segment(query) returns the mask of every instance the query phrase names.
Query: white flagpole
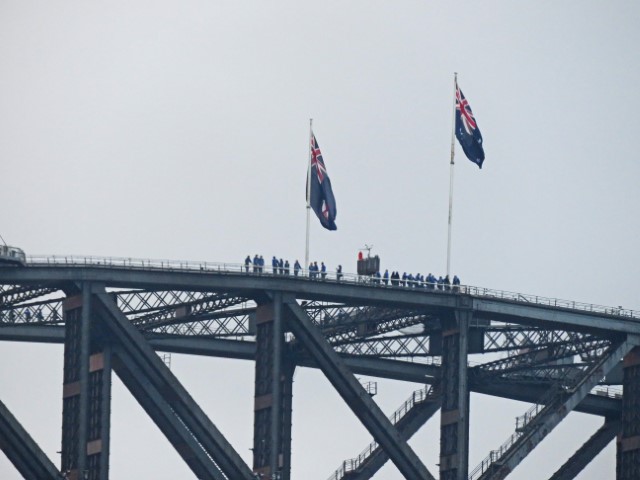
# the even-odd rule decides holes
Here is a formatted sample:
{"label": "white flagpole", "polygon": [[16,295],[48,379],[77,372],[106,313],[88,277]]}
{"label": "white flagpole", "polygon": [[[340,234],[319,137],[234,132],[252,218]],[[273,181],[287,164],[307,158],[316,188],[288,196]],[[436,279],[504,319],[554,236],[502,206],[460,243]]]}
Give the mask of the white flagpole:
{"label": "white flagpole", "polygon": [[309,142],[308,146],[309,152],[308,171],[307,178],[307,190],[306,197],[307,203],[306,207],[307,211],[306,222],[306,239],[305,262],[303,266],[303,273],[309,266],[309,254],[310,232],[310,208],[311,210],[310,201],[311,175],[311,167],[312,153],[311,151],[313,139],[312,124],[312,119],[310,119],[310,131]]}
{"label": "white flagpole", "polygon": [[451,239],[453,203],[454,167],[455,143],[455,129],[456,107],[456,96],[457,72],[454,72],[454,83],[453,106],[452,132],[451,141],[450,170],[450,180],[449,203],[448,226],[447,262],[446,269],[446,275],[449,276],[450,274]]}

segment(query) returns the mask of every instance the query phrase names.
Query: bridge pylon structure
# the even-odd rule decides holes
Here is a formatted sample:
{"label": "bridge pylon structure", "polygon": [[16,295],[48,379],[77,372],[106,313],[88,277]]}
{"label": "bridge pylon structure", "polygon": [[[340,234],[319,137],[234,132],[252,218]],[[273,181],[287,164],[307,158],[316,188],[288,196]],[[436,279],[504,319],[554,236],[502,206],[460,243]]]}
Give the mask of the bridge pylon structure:
{"label": "bridge pylon structure", "polygon": [[[24,479],[108,480],[109,474],[111,383],[115,373],[198,479],[213,480],[291,479],[293,373],[299,367],[319,369],[373,439],[359,455],[326,472],[328,480],[369,480],[390,459],[404,478],[412,480],[497,480],[506,478],[572,411],[601,416],[604,424],[550,477],[555,480],[575,478],[603,448],[616,438],[616,479],[640,479],[640,312],[468,286],[441,286],[412,282],[387,284],[375,278],[346,274],[315,277],[248,268],[244,265],[103,258],[46,257],[29,259],[28,266],[0,268],[0,340],[64,344],[60,464],[55,466],[0,399],[0,447]],[[215,411],[210,419],[155,351],[183,353],[249,360],[255,362],[254,393],[253,459],[250,466],[215,425]],[[471,392],[527,402],[532,406],[517,419],[513,434],[473,469],[468,460]],[[391,415],[385,414],[356,376],[361,375],[423,384]],[[430,470],[407,442],[428,420],[440,416],[439,471]],[[482,354],[483,362],[469,364],[468,356]]]}

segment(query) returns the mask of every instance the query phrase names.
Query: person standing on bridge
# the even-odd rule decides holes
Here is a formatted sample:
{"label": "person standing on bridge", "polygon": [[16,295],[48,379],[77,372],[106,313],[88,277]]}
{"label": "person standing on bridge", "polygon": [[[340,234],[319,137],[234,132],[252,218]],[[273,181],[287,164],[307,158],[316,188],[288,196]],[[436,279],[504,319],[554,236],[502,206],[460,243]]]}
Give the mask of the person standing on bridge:
{"label": "person standing on bridge", "polygon": [[454,292],[458,292],[460,289],[460,280],[458,276],[456,275],[454,275],[453,282],[453,290]]}
{"label": "person standing on bridge", "polygon": [[253,259],[253,273],[258,273],[259,271],[259,256],[256,254]]}
{"label": "person standing on bridge", "polygon": [[288,276],[289,274],[290,276],[290,265],[288,260],[286,260],[284,264],[284,274]]}
{"label": "person standing on bridge", "polygon": [[275,275],[279,274],[278,273],[278,261],[275,255],[272,258],[272,262],[271,260],[273,273]]}
{"label": "person standing on bridge", "polygon": [[336,279],[339,283],[341,280],[343,275],[342,270],[342,265],[338,265],[336,272]]}
{"label": "person standing on bridge", "polygon": [[297,259],[294,264],[294,276],[298,276],[301,269],[301,265]]}
{"label": "person standing on bridge", "polygon": [[278,263],[279,270],[279,274],[281,275],[284,275],[284,263],[282,258],[281,257]]}
{"label": "person standing on bridge", "polygon": [[244,263],[245,263],[245,269],[246,273],[249,273],[249,270],[250,266],[252,263],[250,255],[247,255],[247,256]]}
{"label": "person standing on bridge", "polygon": [[389,283],[389,274],[388,269],[386,269],[383,275],[383,281],[385,285],[388,285]]}
{"label": "person standing on bridge", "polygon": [[327,274],[327,270],[325,265],[324,262],[321,262],[321,266],[320,270],[321,272],[321,276],[322,280],[325,280]]}

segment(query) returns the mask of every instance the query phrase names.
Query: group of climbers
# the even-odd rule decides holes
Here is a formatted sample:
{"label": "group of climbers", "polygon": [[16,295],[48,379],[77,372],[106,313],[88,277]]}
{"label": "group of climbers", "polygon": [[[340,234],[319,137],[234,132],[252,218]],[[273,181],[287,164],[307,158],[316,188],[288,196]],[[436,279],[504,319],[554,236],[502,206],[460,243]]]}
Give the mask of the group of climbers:
{"label": "group of climbers", "polygon": [[[397,270],[389,273],[388,269],[381,275],[379,271],[370,276],[372,283],[377,284],[414,288],[421,288],[444,291],[459,291],[461,282],[458,276],[454,275],[453,280],[450,280],[449,275],[437,277],[431,273],[425,276],[418,273],[414,275],[405,272],[401,275]],[[256,254],[253,259],[248,254],[244,262],[245,272],[264,273],[264,260],[262,256]],[[283,275],[287,276],[291,274],[291,267],[288,260],[279,259],[274,255],[271,262],[273,275]],[[320,262],[320,267],[316,261],[309,263],[308,278],[325,280],[327,276],[327,268],[324,262]],[[301,263],[297,259],[293,266],[293,276],[299,276],[302,269]],[[336,272],[336,280],[340,282],[343,276],[342,266],[338,265]],[[358,260],[362,260],[361,252]]]}

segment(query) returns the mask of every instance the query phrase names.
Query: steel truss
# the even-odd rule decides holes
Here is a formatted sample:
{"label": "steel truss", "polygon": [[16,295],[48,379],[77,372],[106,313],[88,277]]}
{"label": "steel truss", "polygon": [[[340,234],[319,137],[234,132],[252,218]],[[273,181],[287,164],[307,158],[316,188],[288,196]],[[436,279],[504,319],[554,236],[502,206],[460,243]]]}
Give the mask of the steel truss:
{"label": "steel truss", "polygon": [[202,478],[217,480],[226,478],[250,480],[253,476],[251,471],[191,397],[127,318],[118,308],[108,293],[97,293],[94,297],[106,328],[116,340],[114,369],[129,389],[180,453],[196,475]]}
{"label": "steel truss", "polygon": [[[255,305],[253,301],[245,297],[226,294],[212,294],[205,292],[175,291],[130,291],[117,293],[118,305],[136,327],[142,330],[160,333],[168,333],[185,334],[184,330],[176,326],[192,323],[200,323],[200,328],[187,329],[187,334],[224,335],[241,335],[248,334],[248,314],[255,311]],[[241,304],[243,308],[233,308]]]}
{"label": "steel truss", "polygon": [[339,345],[351,343],[359,339],[373,335],[379,335],[418,325],[425,325],[431,317],[416,310],[410,310],[368,306],[357,306],[329,305],[313,302],[303,306],[310,318],[321,330],[332,345]]}
{"label": "steel truss", "polygon": [[364,389],[327,342],[318,329],[312,323],[304,310],[300,308],[296,302],[289,300],[285,305],[285,309],[288,314],[289,328],[302,343],[339,394],[376,440],[384,449],[403,475],[410,480],[433,480],[434,478],[409,446]]}
{"label": "steel truss", "polygon": [[7,285],[7,286],[0,285],[0,309],[4,309],[8,307],[51,294],[59,290],[55,287],[35,286]]}
{"label": "steel truss", "polygon": [[575,453],[549,480],[571,480],[577,476],[590,462],[594,458],[613,440],[620,431],[621,427],[621,423],[619,419],[605,419],[603,426],[596,431]]}
{"label": "steel truss", "polygon": [[[375,440],[360,455],[344,463],[331,478],[368,479],[390,458],[406,479],[434,478],[406,442],[436,411],[441,410],[440,479],[466,478],[468,447],[468,397],[471,390],[535,403],[518,421],[514,435],[470,476],[471,480],[504,478],[572,409],[605,416],[606,422],[553,478],[568,478],[622,430],[618,478],[631,479],[639,469],[640,431],[637,410],[640,387],[640,355],[629,354],[640,331],[634,313],[558,302],[538,302],[538,298],[490,293],[471,288],[447,292],[389,287],[366,283],[339,284],[274,275],[249,275],[203,268],[192,272],[148,265],[117,266],[105,263],[85,276],[83,267],[42,267],[0,273],[0,339],[65,342],[62,462],[64,471],[87,471],[91,480],[107,480],[108,468],[110,377],[113,369],[198,477],[216,480],[254,478],[254,473],[290,480],[292,375],[296,365],[320,368]],[[254,468],[246,465],[152,349],[255,360]],[[354,377],[355,373],[433,384],[418,391],[388,419]],[[588,394],[625,354],[625,398]],[[492,353],[490,362],[468,364],[469,353]],[[38,457],[37,446],[26,449],[26,455]],[[13,427],[0,425],[0,439]],[[96,279],[94,284],[79,282],[84,278]],[[76,283],[68,281],[78,271]]]}
{"label": "steel truss", "polygon": [[635,339],[625,339],[611,344],[604,354],[587,369],[575,385],[567,386],[555,383],[545,396],[522,416],[517,419],[515,433],[496,450],[491,451],[489,455],[470,473],[469,480],[500,480],[506,477],[551,430],[557,426],[564,417],[577,406],[608,372],[618,363],[620,358],[627,354],[635,345]]}
{"label": "steel truss", "polygon": [[[395,426],[405,441],[409,440],[440,408],[442,399],[440,383],[431,386],[427,386],[422,389],[414,391],[410,397],[389,417],[389,421]],[[361,480],[370,478],[388,461],[389,457],[379,444],[374,440],[356,457],[343,462],[327,480],[338,480],[345,478],[352,480]]]}
{"label": "steel truss", "polygon": [[[432,357],[429,347],[431,339],[427,336],[415,334],[410,335],[397,335],[375,338],[365,339],[361,341],[342,344],[335,346],[335,350],[341,353],[362,356],[372,356],[378,358],[407,358]],[[431,361],[431,363],[440,363]]]}

